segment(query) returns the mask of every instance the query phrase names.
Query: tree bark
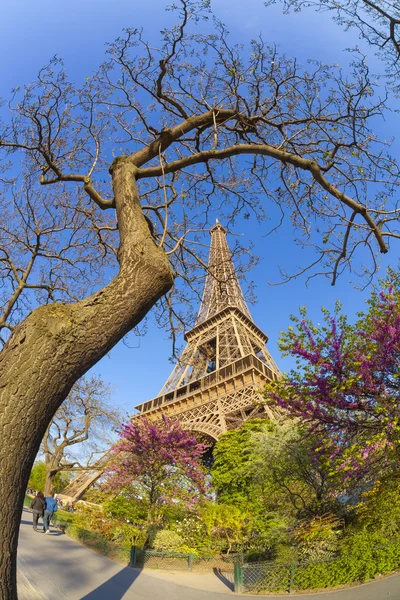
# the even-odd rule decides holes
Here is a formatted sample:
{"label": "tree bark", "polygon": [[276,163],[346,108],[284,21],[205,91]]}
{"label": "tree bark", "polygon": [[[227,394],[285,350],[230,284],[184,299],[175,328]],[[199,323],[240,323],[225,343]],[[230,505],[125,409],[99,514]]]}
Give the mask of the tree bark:
{"label": "tree bark", "polygon": [[19,525],[25,491],[33,462],[47,427],[55,412],[68,394],[73,384],[135,326],[139,323],[159,298],[172,287],[173,277],[167,256],[154,242],[141,209],[136,184],[136,168],[128,158],[123,157],[114,161],[111,169],[120,237],[119,273],[107,286],[85,299],[74,304],[52,304],[37,308],[18,326],[0,354],[0,425],[1,435],[0,458],[0,600],[16,600],[16,556]]}
{"label": "tree bark", "polygon": [[44,491],[44,496],[46,497],[50,495],[54,492],[54,479],[57,474],[59,471],[51,467],[51,465],[46,464],[45,482]]}

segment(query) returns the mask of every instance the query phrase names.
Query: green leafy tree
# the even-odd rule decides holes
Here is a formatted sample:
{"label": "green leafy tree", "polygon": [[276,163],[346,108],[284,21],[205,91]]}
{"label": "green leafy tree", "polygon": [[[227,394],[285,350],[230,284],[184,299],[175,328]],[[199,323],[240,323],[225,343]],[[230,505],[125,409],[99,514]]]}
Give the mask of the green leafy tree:
{"label": "green leafy tree", "polygon": [[243,469],[244,474],[261,490],[265,487],[265,493],[273,495],[277,503],[281,505],[285,502],[290,502],[295,510],[296,516],[305,516],[320,515],[333,508],[339,509],[334,492],[335,483],[330,477],[330,466],[324,458],[315,454],[313,440],[308,428],[290,419],[282,421],[268,421],[261,430],[251,434],[248,444],[249,449],[247,462]]}
{"label": "green leafy tree", "polygon": [[251,475],[246,472],[245,468],[251,459],[250,457],[251,451],[250,442],[252,433],[262,431],[266,425],[266,421],[261,419],[255,419],[250,421],[245,422],[241,428],[224,433],[217,442],[213,450],[214,461],[211,470],[212,480],[213,486],[217,492],[219,502],[240,506],[247,506],[254,491],[254,487]]}
{"label": "green leafy tree", "polygon": [[312,440],[306,428],[288,418],[283,422],[264,419],[257,419],[246,423],[239,430],[229,431],[219,439],[214,449],[215,462],[211,470],[212,480],[220,502],[250,508],[255,515],[262,511],[264,520],[268,523],[267,512],[277,510],[281,511],[281,516],[322,514],[333,504],[331,496],[333,482],[329,478],[329,469],[325,461],[314,455]]}
{"label": "green leafy tree", "polygon": [[[28,487],[35,490],[45,492],[46,477],[47,471],[45,462],[39,461],[34,466],[31,472],[30,479],[29,477]],[[61,492],[63,488],[67,485],[69,481],[69,477],[67,473],[59,472],[54,476],[53,482],[53,488],[55,492]]]}
{"label": "green leafy tree", "polygon": [[[295,522],[295,516],[292,504],[288,500],[273,484],[271,477],[265,475],[265,469],[263,463],[262,474],[254,469],[252,463],[259,458],[254,456],[252,450],[252,441],[253,437],[269,429],[270,425],[269,421],[265,419],[254,419],[243,424],[240,429],[228,431],[220,437],[213,450],[214,462],[211,472],[213,486],[217,493],[218,502],[230,506],[234,506],[251,514],[253,525],[252,531],[249,541],[248,549],[257,553],[272,555],[279,544],[286,544],[289,537],[289,529]],[[269,465],[270,460],[266,458]]]}
{"label": "green leafy tree", "polygon": [[146,519],[146,507],[135,494],[131,496],[127,493],[121,493],[111,499],[107,499],[101,503],[105,514],[113,518],[124,520],[136,524],[144,523]]}
{"label": "green leafy tree", "polygon": [[46,478],[46,465],[42,462],[37,462],[33,467],[29,479],[28,486],[33,489],[37,491],[44,491],[45,482]]}

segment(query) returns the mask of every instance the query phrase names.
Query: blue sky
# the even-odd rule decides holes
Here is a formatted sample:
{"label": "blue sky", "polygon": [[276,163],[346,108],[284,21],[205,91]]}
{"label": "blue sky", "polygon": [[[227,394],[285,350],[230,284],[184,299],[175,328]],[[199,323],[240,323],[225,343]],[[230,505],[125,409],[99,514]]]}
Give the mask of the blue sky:
{"label": "blue sky", "polygon": [[[11,89],[34,79],[38,71],[55,54],[63,58],[71,78],[78,82],[94,70],[103,59],[105,44],[119,35],[124,27],[144,27],[150,41],[157,41],[159,32],[172,17],[164,11],[166,0],[149,0],[143,3],[132,0],[69,0],[61,4],[47,0],[3,2],[0,29],[0,96],[7,97]],[[358,291],[345,274],[333,289],[327,279],[319,278],[312,280],[307,287],[303,278],[278,287],[271,287],[266,282],[279,280],[278,265],[294,268],[301,260],[301,250],[292,244],[289,227],[265,239],[265,225],[238,224],[234,233],[243,234],[242,243],[247,239],[254,241],[257,254],[263,258],[249,276],[255,281],[258,300],[250,309],[255,321],[269,336],[269,349],[282,369],[290,368],[290,360],[281,360],[277,347],[278,334],[288,326],[290,313],[296,313],[300,305],[307,305],[311,316],[318,321],[321,304],[331,309],[338,298],[342,301],[346,312],[352,316],[361,308],[369,291]],[[358,42],[355,32],[344,32],[333,23],[328,13],[317,14],[310,10],[287,16],[283,15],[281,4],[265,9],[263,0],[214,0],[213,5],[214,11],[228,26],[234,40],[244,43],[261,33],[268,43],[276,43],[281,51],[304,62],[308,57],[330,63],[346,64],[348,56],[342,49],[355,46]],[[121,343],[92,370],[112,385],[114,402],[130,412],[134,405],[156,395],[173,367],[169,360],[171,346],[166,334],[152,323],[150,317],[147,336],[129,339],[132,349]],[[399,118],[393,114],[393,121],[379,124],[380,134],[389,138],[399,125]],[[390,264],[397,267],[398,248],[394,244],[391,251],[381,264],[383,268]],[[376,69],[381,68],[369,52],[371,65]]]}

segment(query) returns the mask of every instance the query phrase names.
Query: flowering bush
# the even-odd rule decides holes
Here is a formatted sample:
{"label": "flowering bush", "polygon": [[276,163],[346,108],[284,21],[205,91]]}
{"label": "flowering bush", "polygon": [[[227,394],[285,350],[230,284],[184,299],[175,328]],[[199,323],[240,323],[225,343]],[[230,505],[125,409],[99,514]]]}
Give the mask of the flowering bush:
{"label": "flowering bush", "polygon": [[181,536],[185,545],[189,547],[201,550],[208,547],[210,543],[209,535],[205,524],[198,515],[186,516],[181,520],[176,522],[174,528],[177,533]]}
{"label": "flowering bush", "polygon": [[130,496],[136,496],[147,509],[147,523],[149,527],[161,523],[163,510],[167,504],[175,508],[180,505],[190,509],[197,505],[206,492],[206,482],[204,470],[201,463],[201,458],[207,446],[199,442],[194,435],[187,431],[183,430],[179,422],[166,419],[156,423],[149,422],[143,417],[122,426],[121,439],[114,449],[114,460],[107,470],[109,489],[129,491]]}
{"label": "flowering bush", "polygon": [[113,538],[113,528],[120,525],[120,521],[110,518],[108,518],[100,508],[96,507],[78,505],[78,508],[74,514],[74,525],[82,529],[96,533],[97,533],[106,539],[111,541]]}
{"label": "flowering bush", "polygon": [[400,296],[399,285],[392,274],[381,292],[373,292],[368,302],[368,312],[359,313],[357,322],[350,326],[338,303],[334,315],[323,309],[325,325],[316,327],[307,317],[306,310],[302,309],[300,318],[292,317],[294,325],[282,336],[280,349],[296,358],[299,370],[294,371],[268,386],[266,396],[293,415],[310,424],[312,432],[320,438],[315,450],[327,460],[342,477],[344,483],[351,482],[356,475],[361,476],[375,465],[387,468],[394,460],[398,465],[397,450],[400,439],[400,387],[398,382],[400,375]]}

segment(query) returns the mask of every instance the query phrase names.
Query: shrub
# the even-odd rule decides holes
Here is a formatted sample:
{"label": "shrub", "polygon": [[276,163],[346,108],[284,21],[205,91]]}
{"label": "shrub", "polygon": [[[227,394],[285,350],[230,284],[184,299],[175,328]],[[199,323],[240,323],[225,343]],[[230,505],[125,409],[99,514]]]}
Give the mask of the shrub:
{"label": "shrub", "polygon": [[251,514],[235,506],[211,503],[207,503],[203,507],[201,514],[202,519],[207,528],[207,532],[211,539],[211,549],[224,550],[227,555],[232,551],[241,551],[246,545],[251,535],[252,529],[252,518]]}
{"label": "shrub", "polygon": [[381,482],[377,481],[372,489],[362,494],[363,501],[356,507],[357,521],[358,528],[367,529],[373,532],[379,531],[388,538],[400,534],[400,477],[399,473],[394,473],[391,477],[386,479]]}
{"label": "shrub", "polygon": [[191,554],[195,557],[199,557],[200,556],[200,552],[195,548],[190,547],[185,544],[184,544],[179,548],[179,552],[186,554]]}
{"label": "shrub", "polygon": [[201,520],[199,516],[193,515],[184,518],[181,520],[175,523],[174,529],[183,540],[183,543],[187,546],[202,551],[210,546],[210,540],[205,523]]}
{"label": "shrub", "polygon": [[121,524],[121,525],[113,527],[112,532],[113,537],[112,538],[113,541],[120,544],[125,548],[130,548],[133,546],[141,547],[144,545],[146,538],[146,531],[129,524]]}
{"label": "shrub", "polygon": [[76,526],[89,531],[97,533],[106,539],[111,540],[113,536],[112,531],[112,527],[121,524],[108,518],[106,518],[102,510],[97,507],[87,506],[80,506],[74,514],[74,523]]}
{"label": "shrub", "polygon": [[342,541],[341,548],[341,557],[323,562],[296,566],[294,586],[298,589],[314,589],[338,586],[355,582],[363,582],[380,574],[389,572],[398,568],[400,564],[400,538],[394,538],[389,542],[380,534],[372,534],[365,529],[351,534]]}
{"label": "shrub", "polygon": [[339,538],[342,533],[343,521],[336,516],[331,514],[324,515],[315,517],[311,520],[306,520],[300,521],[293,534],[298,546],[299,556],[306,560],[314,561],[323,560],[331,558],[337,553]]}
{"label": "shrub", "polygon": [[291,545],[285,544],[278,544],[275,549],[275,553],[274,560],[277,563],[282,564],[286,564],[294,562],[298,562],[299,558],[299,555],[297,547]]}
{"label": "shrub", "polygon": [[183,544],[183,539],[177,532],[169,530],[161,530],[156,533],[153,543],[153,548],[160,551],[179,552]]}

